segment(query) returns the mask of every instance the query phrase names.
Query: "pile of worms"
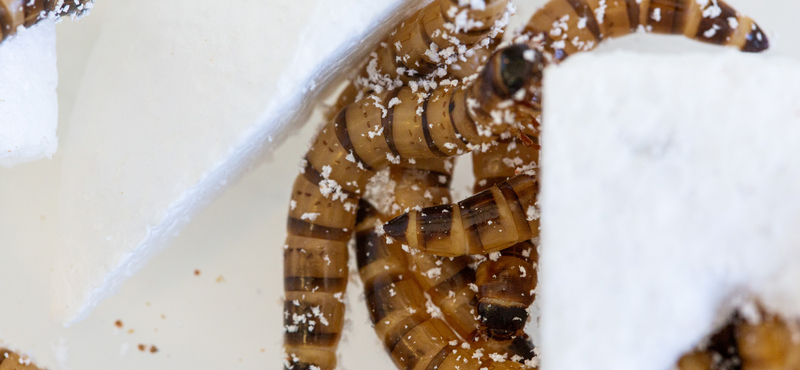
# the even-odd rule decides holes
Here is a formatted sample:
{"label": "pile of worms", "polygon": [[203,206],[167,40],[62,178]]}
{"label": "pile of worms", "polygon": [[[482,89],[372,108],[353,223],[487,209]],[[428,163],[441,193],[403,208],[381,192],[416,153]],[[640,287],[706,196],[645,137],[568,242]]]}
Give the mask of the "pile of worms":
{"label": "pile of worms", "polygon": [[[550,0],[504,43],[502,39],[514,8],[509,0],[436,0],[406,19],[376,48],[336,101],[304,159],[292,191],[284,256],[284,370],[334,370],[337,363],[337,349],[344,323],[344,295],[348,280],[349,243],[354,239],[356,260],[374,330],[399,370],[492,370],[538,368],[538,353],[524,330],[535,295],[539,246],[538,170],[542,72],[547,65],[561,62],[572,54],[592,50],[604,40],[639,32],[682,35],[701,42],[732,47],[745,52],[761,52],[770,47],[766,36],[756,23],[721,0]],[[726,323],[675,364],[681,370],[771,369],[800,369],[800,347],[796,322],[788,322],[758,306],[757,315],[734,312]],[[91,9],[92,0],[0,0],[0,42],[44,19],[79,15]],[[475,178],[474,195],[452,204],[450,186],[456,157],[471,153]],[[0,369],[39,369],[12,351],[2,350]]]}
{"label": "pile of worms", "polygon": [[[488,370],[537,368],[539,354],[524,331],[536,294],[539,247],[538,168],[543,69],[576,53],[591,50],[604,40],[639,32],[682,35],[697,41],[736,48],[745,52],[760,52],[769,48],[767,37],[754,21],[720,0],[550,0],[531,17],[525,27],[501,41],[514,7],[508,0],[436,0],[405,20],[376,48],[338,98],[304,158],[292,190],[284,255],[284,368],[294,370],[335,370],[338,344],[343,329],[350,243],[354,239],[355,257],[374,331],[398,369],[435,370]],[[755,323],[734,316],[728,324],[676,364],[679,369],[787,369],[799,363],[800,346],[789,341],[788,324],[772,316]],[[475,194],[454,204],[449,190],[456,156],[472,154]],[[778,346],[786,351],[765,351]]]}

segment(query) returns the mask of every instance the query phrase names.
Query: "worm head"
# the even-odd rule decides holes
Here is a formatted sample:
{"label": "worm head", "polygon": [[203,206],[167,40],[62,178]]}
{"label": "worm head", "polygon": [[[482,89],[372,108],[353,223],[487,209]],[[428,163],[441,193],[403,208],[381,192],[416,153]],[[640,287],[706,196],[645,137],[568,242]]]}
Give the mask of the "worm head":
{"label": "worm head", "polygon": [[[522,131],[530,135],[537,135],[540,110],[542,73],[545,65],[545,59],[539,51],[525,44],[514,44],[497,50],[490,58],[482,72],[482,78],[477,95],[483,106],[490,106],[494,108],[491,114],[495,119],[495,124],[499,123],[496,118],[501,116],[502,124],[498,127],[493,127],[493,132],[504,131],[509,132],[507,124],[511,124],[511,131]],[[510,121],[507,117],[514,117]]]}

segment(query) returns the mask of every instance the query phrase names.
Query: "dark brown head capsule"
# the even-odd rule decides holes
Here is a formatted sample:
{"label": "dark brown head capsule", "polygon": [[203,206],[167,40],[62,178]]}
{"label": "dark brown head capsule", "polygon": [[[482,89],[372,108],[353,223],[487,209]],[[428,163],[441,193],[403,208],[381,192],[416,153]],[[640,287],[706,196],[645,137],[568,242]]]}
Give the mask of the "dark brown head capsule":
{"label": "dark brown head capsule", "polygon": [[478,88],[483,94],[477,94],[479,100],[488,101],[493,98],[501,100],[512,99],[522,101],[520,94],[521,90],[531,91],[540,88],[544,66],[544,58],[540,52],[523,44],[516,44],[498,50],[490,58],[482,72],[482,82]]}

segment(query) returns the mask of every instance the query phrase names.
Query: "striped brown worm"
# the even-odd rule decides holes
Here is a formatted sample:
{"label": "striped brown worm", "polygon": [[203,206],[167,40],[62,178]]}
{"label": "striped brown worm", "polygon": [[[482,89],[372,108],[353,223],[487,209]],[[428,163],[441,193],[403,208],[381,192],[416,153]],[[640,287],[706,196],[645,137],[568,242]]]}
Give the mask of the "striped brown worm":
{"label": "striped brown worm", "polygon": [[[478,301],[477,310],[480,319],[482,332],[489,337],[499,339],[510,338],[523,334],[523,330],[528,318],[528,309],[535,299],[534,293],[537,283],[538,255],[537,246],[527,240],[488,256],[479,266],[477,272]],[[529,147],[517,139],[513,139],[499,142],[488,151],[476,151],[472,152],[473,172],[475,179],[474,192],[478,193],[509,179],[515,175],[518,168],[522,167],[537,168],[539,152],[538,147]],[[534,239],[538,236],[538,230],[532,230]]]}
{"label": "striped brown worm", "polygon": [[723,0],[549,0],[546,5],[534,14],[522,33],[523,38],[536,39],[550,55],[559,60],[578,52],[591,50],[603,40],[626,35],[640,30],[653,33],[683,35],[701,42],[734,47],[746,52],[762,52],[770,46],[765,34],[751,18],[741,15]]}
{"label": "striped brown worm", "polygon": [[[626,35],[640,28],[656,33],[682,34],[702,42],[736,47],[745,52],[761,52],[770,46],[767,38],[753,20],[740,14],[722,0],[704,1],[682,0],[632,0],[609,2],[586,0],[550,0],[544,7],[535,13],[517,40],[531,43],[556,60],[563,59],[574,53],[591,49],[604,39]],[[415,211],[392,220],[385,226],[387,234],[426,252],[446,256],[489,253],[501,250],[530,238],[538,227],[538,213],[535,202],[538,183],[533,176],[521,175],[499,187],[495,187],[455,204]],[[541,96],[533,95],[529,101],[540,102]]]}
{"label": "striped brown worm", "polygon": [[[413,82],[422,86],[425,79],[438,83],[443,79],[461,79],[473,75],[485,64],[486,60],[497,45],[504,28],[503,18],[507,12],[508,0],[488,0],[483,10],[475,9],[468,5],[459,5],[459,1],[447,0],[437,0],[406,19],[370,54],[370,58],[357,75],[347,85],[327,113],[327,118],[331,119],[343,108],[366,95],[401,86]],[[454,17],[472,20],[469,27],[456,25]]]}
{"label": "striped brown worm", "polygon": [[[405,87],[370,96],[347,106],[330,122],[321,129],[306,157],[302,172],[295,181],[289,213],[288,234],[284,248],[285,330],[285,367],[316,366],[323,370],[335,368],[335,352],[342,329],[344,309],[342,299],[347,279],[347,243],[355,227],[355,212],[366,183],[378,170],[399,162],[403,158],[423,160],[448,157],[464,153],[472,147],[495,140],[494,130],[505,133],[510,128],[493,124],[492,118],[485,113],[494,110],[496,103],[509,100],[515,92],[541,79],[541,66],[526,60],[513,60],[522,57],[521,45],[496,51],[481,74],[468,86],[441,86],[427,94]],[[513,73],[503,73],[510,66],[514,67]]]}
{"label": "striped brown worm", "polygon": [[456,330],[458,325],[451,326],[443,319],[453,319],[450,315],[438,316],[427,301],[424,290],[408,267],[407,254],[398,243],[388,244],[386,239],[376,233],[376,226],[382,223],[379,212],[363,199],[359,205],[356,229],[358,234],[356,249],[359,271],[365,286],[366,298],[374,328],[396,365],[398,369],[436,369],[445,370],[468,369],[522,369],[527,367],[513,360],[523,360],[525,355],[531,355],[528,345],[523,341],[509,341],[498,349],[485,344],[498,344],[464,341]]}
{"label": "striped brown worm", "polygon": [[0,348],[0,369],[5,370],[39,370],[41,369],[34,364],[32,364],[29,358],[20,356],[20,355],[14,352],[4,348]]}
{"label": "striped brown worm", "polygon": [[678,362],[678,369],[683,370],[706,370],[729,369],[754,370],[791,370],[800,368],[800,343],[797,339],[798,322],[788,320],[778,315],[767,313],[759,304],[756,312],[750,312],[746,318],[739,309],[698,348],[682,356]]}

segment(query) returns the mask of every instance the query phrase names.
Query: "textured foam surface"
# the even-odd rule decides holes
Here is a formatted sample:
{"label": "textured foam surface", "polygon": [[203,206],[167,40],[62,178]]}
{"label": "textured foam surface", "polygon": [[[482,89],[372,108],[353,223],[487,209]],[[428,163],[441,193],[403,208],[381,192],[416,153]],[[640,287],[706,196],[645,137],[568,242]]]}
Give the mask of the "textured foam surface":
{"label": "textured foam surface", "polygon": [[363,60],[370,47],[395,23],[387,19],[400,19],[421,5],[422,1],[381,0],[311,1],[247,1],[224,7],[216,0],[144,1],[108,1],[107,16],[82,80],[66,139],[72,149],[64,154],[60,199],[62,240],[59,268],[54,277],[54,314],[67,322],[79,319],[137,270],[204,205],[228,183],[305,120],[316,99],[356,61]]}
{"label": "textured foam surface", "polygon": [[792,316],[800,316],[800,185],[800,63],[732,52],[713,55],[644,55],[620,53],[578,55],[546,73],[542,167],[542,241],[540,281],[542,369],[549,370],[666,370],[672,368],[681,354],[694,346],[713,329],[714,322],[742,296],[759,295],[768,308]]}
{"label": "textured foam surface", "polygon": [[55,38],[55,29],[53,21],[44,21],[29,29],[21,29],[17,35],[0,45],[0,166],[9,167],[17,164],[52,156],[55,152],[58,145],[56,134],[58,107],[56,92],[58,77],[56,65]]}

